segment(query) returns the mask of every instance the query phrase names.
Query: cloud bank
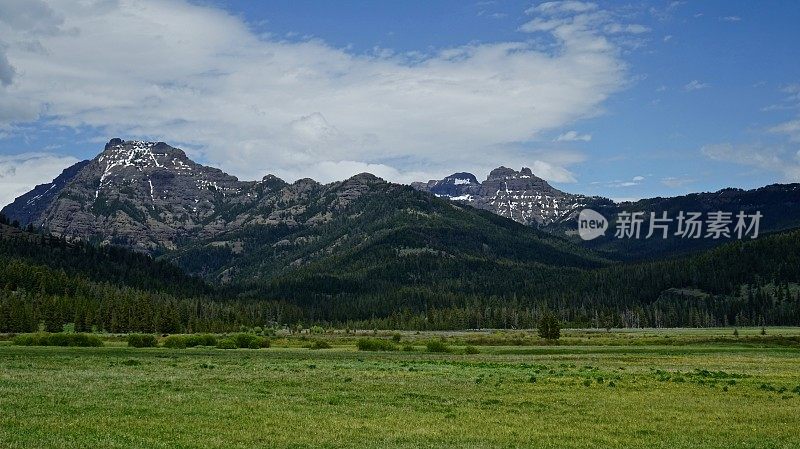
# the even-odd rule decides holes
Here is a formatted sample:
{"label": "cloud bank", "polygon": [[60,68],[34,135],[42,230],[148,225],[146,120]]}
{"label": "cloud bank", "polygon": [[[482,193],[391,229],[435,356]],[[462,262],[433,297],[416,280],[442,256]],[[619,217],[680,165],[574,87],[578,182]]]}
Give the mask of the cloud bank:
{"label": "cloud bank", "polygon": [[626,86],[626,67],[614,37],[626,33],[639,34],[648,30],[618,20],[595,4],[573,1],[543,3],[528,10],[517,41],[467,44],[426,53],[398,54],[385,50],[359,55],[319,40],[287,41],[255,33],[243,20],[219,9],[178,0],[62,1],[47,3],[37,0],[7,0],[0,3],[0,129],[37,121],[45,126],[92,127],[106,136],[158,139],[182,146],[192,155],[245,179],[256,179],[270,172],[290,180],[308,176],[327,182],[367,170],[397,182],[429,179],[458,170],[470,170],[479,175],[498,165],[529,166],[542,171],[541,176],[558,181],[575,180],[559,152],[535,151],[546,133],[601,113],[604,100]]}

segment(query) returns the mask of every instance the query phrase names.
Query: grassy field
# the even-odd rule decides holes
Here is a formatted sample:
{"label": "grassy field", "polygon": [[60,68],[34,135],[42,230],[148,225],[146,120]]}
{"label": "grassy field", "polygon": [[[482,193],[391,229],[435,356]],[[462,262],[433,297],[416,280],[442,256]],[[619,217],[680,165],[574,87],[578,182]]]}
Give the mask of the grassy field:
{"label": "grassy field", "polygon": [[[740,338],[731,338],[731,330],[685,330],[606,332],[569,331],[559,346],[545,346],[529,333],[402,333],[400,345],[411,344],[415,351],[373,352],[357,351],[352,336],[334,335],[314,336],[331,342],[332,349],[315,350],[304,348],[311,337],[274,338],[272,348],[255,350],[129,348],[115,340],[99,348],[23,347],[0,343],[0,448],[101,448],[399,447],[406,448],[522,447],[543,448],[800,448],[800,344],[777,335],[800,337],[800,329],[768,329],[768,336],[760,336],[758,329],[740,330]],[[445,337],[453,352],[436,355],[425,351],[424,341]],[[479,354],[464,354],[464,344],[478,344]]]}

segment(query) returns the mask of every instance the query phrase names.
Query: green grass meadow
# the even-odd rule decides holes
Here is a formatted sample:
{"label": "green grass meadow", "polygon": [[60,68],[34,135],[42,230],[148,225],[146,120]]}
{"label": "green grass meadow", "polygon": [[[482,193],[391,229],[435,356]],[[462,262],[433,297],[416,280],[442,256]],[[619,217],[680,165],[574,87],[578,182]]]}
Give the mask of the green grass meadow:
{"label": "green grass meadow", "polygon": [[[308,337],[279,337],[269,349],[161,348],[128,348],[123,341],[106,341],[102,348],[17,346],[0,342],[0,448],[361,448],[800,448],[800,346],[792,339],[778,339],[777,335],[800,337],[800,329],[770,329],[765,337],[755,329],[745,330],[734,340],[728,330],[689,330],[606,332],[566,331],[560,345],[545,345],[527,333],[403,333],[397,346],[410,345],[414,351],[357,351],[354,338],[338,334],[313,337],[330,342],[331,349],[308,349]],[[428,353],[424,342],[431,339],[445,339],[451,353]],[[479,354],[465,354],[467,343],[478,343]]]}

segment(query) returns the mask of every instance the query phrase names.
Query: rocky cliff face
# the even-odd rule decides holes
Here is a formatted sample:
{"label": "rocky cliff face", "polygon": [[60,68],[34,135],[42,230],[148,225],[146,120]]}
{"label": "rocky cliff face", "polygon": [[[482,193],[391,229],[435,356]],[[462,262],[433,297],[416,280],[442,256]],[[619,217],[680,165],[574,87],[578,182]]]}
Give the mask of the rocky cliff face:
{"label": "rocky cliff face", "polygon": [[30,221],[34,226],[47,229],[55,235],[128,245],[143,250],[152,250],[160,247],[172,249],[180,238],[201,232],[207,221],[228,196],[237,196],[246,185],[219,170],[197,164],[188,159],[183,151],[160,142],[126,141],[114,138],[105,147],[103,152],[83,166],[79,170],[39,214],[32,214]]}
{"label": "rocky cliff face", "polygon": [[529,168],[523,168],[519,171],[504,167],[493,169],[485,181],[479,183],[474,175],[469,173],[456,173],[441,180],[432,180],[426,183],[412,183],[414,188],[478,208],[487,210],[527,225],[544,226],[569,219],[587,203],[587,197],[566,193],[552,187],[547,182],[533,174]]}
{"label": "rocky cliff face", "polygon": [[15,201],[2,209],[2,211],[11,221],[15,220],[26,225],[32,222],[39,217],[64,188],[90,161],[86,160],[77,163],[66,169],[50,183],[38,185],[32,190],[15,199]]}
{"label": "rocky cliff face", "polygon": [[217,169],[198,164],[189,159],[183,151],[161,142],[127,141],[112,139],[98,156],[70,167],[51,183],[38,186],[2,210],[4,214],[24,224],[46,229],[55,235],[123,245],[149,252],[174,249],[190,240],[208,238],[252,224],[292,226],[324,223],[337,211],[375,185],[386,182],[369,174],[358,175],[345,181],[324,186],[310,179],[301,179],[291,185],[269,174],[260,181],[244,182]]}

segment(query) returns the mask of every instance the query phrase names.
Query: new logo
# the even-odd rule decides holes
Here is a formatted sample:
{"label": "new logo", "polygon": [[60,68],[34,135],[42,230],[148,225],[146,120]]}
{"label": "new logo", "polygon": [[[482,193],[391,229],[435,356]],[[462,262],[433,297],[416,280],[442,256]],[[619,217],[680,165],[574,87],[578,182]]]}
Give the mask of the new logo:
{"label": "new logo", "polygon": [[578,233],[581,238],[586,241],[592,240],[598,237],[603,236],[608,228],[608,222],[606,218],[599,213],[591,209],[584,209],[579,213],[578,222]]}

